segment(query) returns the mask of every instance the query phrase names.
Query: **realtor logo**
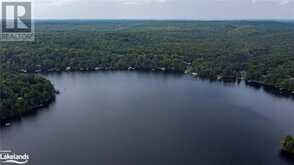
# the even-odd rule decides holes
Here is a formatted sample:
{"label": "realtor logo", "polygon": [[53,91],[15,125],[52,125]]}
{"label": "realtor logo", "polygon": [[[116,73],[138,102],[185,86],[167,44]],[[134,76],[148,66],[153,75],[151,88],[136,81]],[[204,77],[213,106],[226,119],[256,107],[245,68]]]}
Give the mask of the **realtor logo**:
{"label": "realtor logo", "polygon": [[14,2],[10,1],[8,2],[2,2],[1,5],[1,11],[2,15],[1,19],[0,40],[1,41],[33,41],[34,39],[33,29],[32,14],[32,3],[30,2]]}
{"label": "realtor logo", "polygon": [[23,32],[30,32],[32,31],[31,26],[32,28],[31,15],[31,2],[3,2],[2,5],[2,22],[3,20],[2,28],[2,32],[16,32],[14,33]]}

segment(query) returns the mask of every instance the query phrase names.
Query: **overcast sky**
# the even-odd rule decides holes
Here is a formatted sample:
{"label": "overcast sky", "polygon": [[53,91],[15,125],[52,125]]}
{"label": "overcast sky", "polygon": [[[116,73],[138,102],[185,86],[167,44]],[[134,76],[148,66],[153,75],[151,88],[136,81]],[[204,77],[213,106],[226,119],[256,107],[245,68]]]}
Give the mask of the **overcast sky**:
{"label": "overcast sky", "polygon": [[35,18],[40,19],[40,18],[45,19],[51,18],[52,19],[294,19],[294,0],[34,0],[34,14]]}

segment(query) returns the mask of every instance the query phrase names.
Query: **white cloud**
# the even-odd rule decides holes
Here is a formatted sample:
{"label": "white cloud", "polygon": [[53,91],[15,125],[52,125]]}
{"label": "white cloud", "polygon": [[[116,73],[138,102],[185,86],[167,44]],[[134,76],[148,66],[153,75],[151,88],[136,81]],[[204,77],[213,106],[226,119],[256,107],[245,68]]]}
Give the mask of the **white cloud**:
{"label": "white cloud", "polygon": [[[163,3],[169,1],[167,0],[84,0],[87,3],[116,3],[130,5],[136,5],[152,3]],[[83,0],[41,0],[37,0],[37,4],[42,5],[61,5],[72,4],[78,2],[83,2]]]}
{"label": "white cloud", "polygon": [[120,3],[127,4],[139,4],[154,3],[163,3],[168,1],[166,0],[113,0],[115,1],[122,2]]}
{"label": "white cloud", "polygon": [[[139,5],[155,3],[163,3],[175,1],[176,0],[35,0],[36,4],[41,5],[59,5],[57,6],[64,5],[73,4],[78,2],[83,3],[97,3],[95,4],[102,3],[112,3],[116,4],[135,5]],[[273,3],[281,5],[286,5],[292,2],[294,2],[294,0],[247,0],[247,1],[251,2],[250,1],[254,4],[262,3],[267,2]],[[236,2],[236,0],[207,0],[209,2],[213,5],[213,1],[216,2]],[[196,0],[195,1],[195,3],[200,3],[206,0]]]}
{"label": "white cloud", "polygon": [[136,19],[251,19],[294,19],[294,0],[33,0],[36,5],[36,17],[43,18],[100,18],[129,19],[127,18]]}
{"label": "white cloud", "polygon": [[35,1],[36,5],[59,5],[57,6],[65,5],[73,3],[80,1],[81,0],[35,0],[34,3]]}
{"label": "white cloud", "polygon": [[[254,4],[263,3],[267,2],[276,4],[283,5],[290,4],[288,3],[294,2],[294,0],[248,0],[250,1]],[[236,0],[216,0],[214,1],[223,2],[236,2]],[[243,0],[245,1],[247,0]]]}
{"label": "white cloud", "polygon": [[291,2],[294,2],[294,0],[252,0],[252,3],[264,2],[268,2],[277,3],[281,5],[285,5]]}

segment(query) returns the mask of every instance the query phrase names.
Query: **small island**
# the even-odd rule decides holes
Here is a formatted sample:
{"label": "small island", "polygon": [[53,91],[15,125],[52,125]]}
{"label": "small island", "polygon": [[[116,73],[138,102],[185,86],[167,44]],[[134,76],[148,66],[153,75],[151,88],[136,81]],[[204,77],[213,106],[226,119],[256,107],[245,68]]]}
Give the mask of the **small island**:
{"label": "small island", "polygon": [[287,136],[282,142],[282,147],[281,149],[283,154],[287,154],[286,155],[294,157],[294,137],[290,136]]}
{"label": "small island", "polygon": [[1,98],[0,107],[0,125],[4,125],[7,126],[11,124],[7,123],[11,120],[19,118],[27,114],[34,112],[39,109],[45,107],[55,100],[55,90],[53,86],[49,81],[42,77],[35,75],[28,75],[15,73],[11,73],[3,71],[1,71],[0,84],[0,100]]}

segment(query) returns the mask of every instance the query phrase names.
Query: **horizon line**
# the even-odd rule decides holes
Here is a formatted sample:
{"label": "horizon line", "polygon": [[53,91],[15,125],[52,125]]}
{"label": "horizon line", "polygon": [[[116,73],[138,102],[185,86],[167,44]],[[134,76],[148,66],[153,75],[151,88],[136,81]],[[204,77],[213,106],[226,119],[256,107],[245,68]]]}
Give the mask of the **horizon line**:
{"label": "horizon line", "polygon": [[36,20],[38,21],[55,20],[59,21],[83,20],[88,20],[92,21],[100,20],[104,20],[109,21],[107,20],[114,21],[294,21],[294,18],[251,18],[233,19],[194,19],[172,19],[166,18],[168,19],[155,19],[133,18],[37,18],[32,20]]}

